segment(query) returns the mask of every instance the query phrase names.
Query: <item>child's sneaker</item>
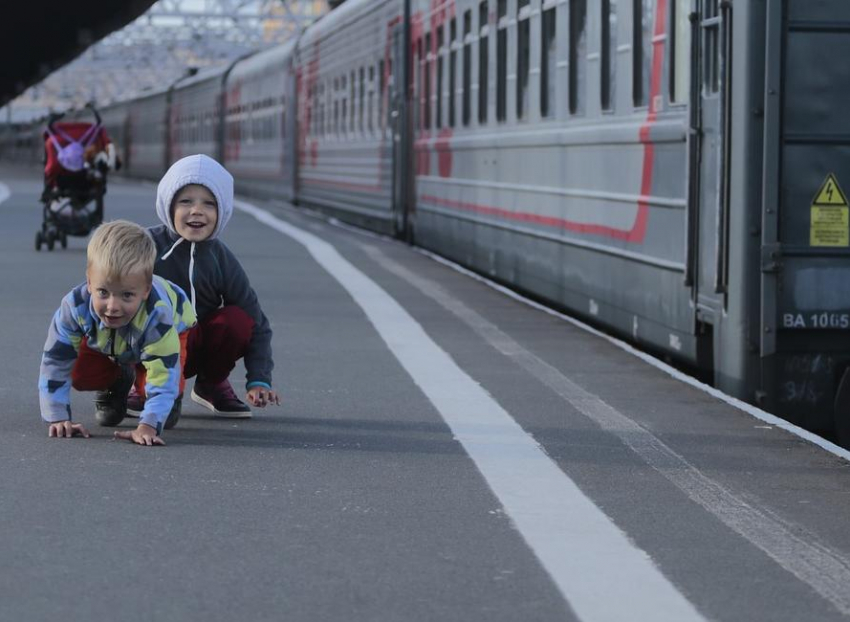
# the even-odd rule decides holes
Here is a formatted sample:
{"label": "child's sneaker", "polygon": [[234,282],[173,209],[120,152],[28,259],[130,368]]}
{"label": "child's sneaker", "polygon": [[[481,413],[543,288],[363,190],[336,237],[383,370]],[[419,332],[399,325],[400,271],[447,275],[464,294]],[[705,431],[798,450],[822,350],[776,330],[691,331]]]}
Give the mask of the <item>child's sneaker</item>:
{"label": "child's sneaker", "polygon": [[96,419],[100,426],[111,427],[119,425],[126,415],[127,407],[127,396],[135,380],[135,370],[133,365],[121,365],[119,376],[107,390],[97,392],[95,396]]}
{"label": "child's sneaker", "polygon": [[127,400],[127,416],[137,418],[144,409],[146,398],[143,394],[139,394],[136,390],[134,385],[130,391]]}
{"label": "child's sneaker", "polygon": [[239,399],[227,379],[215,384],[198,379],[195,383],[191,395],[192,400],[208,408],[214,413],[223,417],[234,418],[248,418],[252,417],[250,407]]}

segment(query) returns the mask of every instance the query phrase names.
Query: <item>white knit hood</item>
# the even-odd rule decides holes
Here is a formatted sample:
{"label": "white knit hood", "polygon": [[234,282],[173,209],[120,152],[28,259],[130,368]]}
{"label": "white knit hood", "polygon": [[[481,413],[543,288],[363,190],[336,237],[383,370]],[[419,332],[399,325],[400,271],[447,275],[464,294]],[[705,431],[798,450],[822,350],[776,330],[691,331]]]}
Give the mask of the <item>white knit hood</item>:
{"label": "white knit hood", "polygon": [[[217,220],[213,233],[205,241],[215,239],[224,228],[232,215],[234,194],[233,187],[233,177],[216,160],[202,154],[183,157],[171,166],[158,185],[156,205],[157,215],[161,221],[177,239],[171,247],[160,259],[165,261],[184,240],[176,231],[171,214],[171,204],[178,191],[187,185],[194,184],[205,186],[215,197],[218,209]],[[188,267],[188,277],[190,285],[190,298],[193,308],[196,308],[196,293],[194,283],[194,272],[196,243],[192,242],[190,248],[190,259]]]}
{"label": "white knit hood", "polygon": [[229,172],[214,159],[202,154],[183,157],[172,165],[159,183],[157,192],[156,211],[160,220],[172,233],[177,234],[171,214],[171,204],[177,192],[188,184],[197,184],[206,187],[215,197],[218,207],[217,223],[214,230],[208,240],[215,239],[224,228],[232,215],[234,191],[233,178]]}

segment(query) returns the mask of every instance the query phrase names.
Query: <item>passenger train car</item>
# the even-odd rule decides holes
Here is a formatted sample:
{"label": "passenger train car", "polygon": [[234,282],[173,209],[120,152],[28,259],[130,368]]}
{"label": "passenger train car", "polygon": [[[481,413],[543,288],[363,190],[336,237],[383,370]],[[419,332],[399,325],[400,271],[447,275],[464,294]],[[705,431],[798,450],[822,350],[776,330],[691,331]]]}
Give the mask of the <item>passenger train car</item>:
{"label": "passenger train car", "polygon": [[[396,0],[370,0],[366,2],[346,2],[305,32],[298,44],[299,87],[298,92],[299,127],[299,202],[335,211],[354,222],[389,233],[402,231],[394,216],[401,208],[393,199],[393,160],[402,157],[398,144],[394,152],[393,135],[398,136],[400,128],[392,128],[387,112],[390,105],[395,106],[397,117],[402,97],[393,86],[403,82],[399,73],[404,65],[397,60],[402,51],[402,4]],[[389,49],[395,39],[398,48]]]}
{"label": "passenger train car", "polygon": [[[237,61],[229,67],[187,77],[164,90],[104,109],[110,132],[122,146],[128,175],[156,178],[180,155],[205,151],[234,171],[239,191],[282,199],[412,241],[710,374],[717,387],[811,429],[835,431],[839,441],[850,446],[850,204],[850,123],[842,108],[849,71],[842,51],[850,51],[850,4],[836,0],[348,0],[288,44]],[[7,141],[25,149],[21,133]]]}

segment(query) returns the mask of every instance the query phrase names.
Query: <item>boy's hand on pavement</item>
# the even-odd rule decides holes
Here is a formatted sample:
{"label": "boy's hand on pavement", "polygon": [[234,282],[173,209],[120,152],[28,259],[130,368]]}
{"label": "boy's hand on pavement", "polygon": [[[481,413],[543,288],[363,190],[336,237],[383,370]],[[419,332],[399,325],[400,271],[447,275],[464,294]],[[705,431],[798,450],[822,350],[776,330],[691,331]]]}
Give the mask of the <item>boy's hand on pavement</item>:
{"label": "boy's hand on pavement", "polygon": [[49,437],[65,438],[70,438],[74,436],[81,436],[85,438],[90,438],[90,434],[82,424],[77,423],[73,423],[70,421],[54,422],[50,424],[48,434]]}
{"label": "boy's hand on pavement", "polygon": [[137,444],[150,446],[157,445],[165,445],[165,442],[157,434],[155,428],[142,423],[140,423],[136,429],[131,431],[118,431],[114,432],[114,438],[118,439],[127,440]]}
{"label": "boy's hand on pavement", "polygon": [[247,399],[252,406],[261,407],[274,404],[279,405],[280,403],[280,399],[278,395],[274,390],[260,386],[256,386],[247,391]]}

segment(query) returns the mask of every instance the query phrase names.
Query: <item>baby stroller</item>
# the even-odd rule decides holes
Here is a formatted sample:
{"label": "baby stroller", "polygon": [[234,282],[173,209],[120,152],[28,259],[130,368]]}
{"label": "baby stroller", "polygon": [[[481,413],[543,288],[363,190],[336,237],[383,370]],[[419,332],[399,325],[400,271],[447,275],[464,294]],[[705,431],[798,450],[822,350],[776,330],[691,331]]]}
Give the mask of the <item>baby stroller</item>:
{"label": "baby stroller", "polygon": [[39,252],[43,243],[52,251],[57,241],[66,249],[68,236],[86,236],[103,221],[107,171],[114,167],[115,157],[114,148],[109,140],[97,111],[91,107],[96,123],[76,122],[58,122],[64,115],[56,115],[51,118],[44,133],[45,145],[45,186],[41,198],[43,206],[43,222],[35,237],[35,248]]}

